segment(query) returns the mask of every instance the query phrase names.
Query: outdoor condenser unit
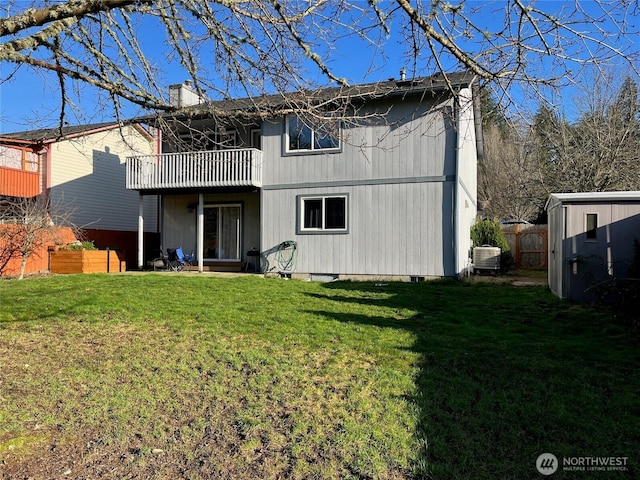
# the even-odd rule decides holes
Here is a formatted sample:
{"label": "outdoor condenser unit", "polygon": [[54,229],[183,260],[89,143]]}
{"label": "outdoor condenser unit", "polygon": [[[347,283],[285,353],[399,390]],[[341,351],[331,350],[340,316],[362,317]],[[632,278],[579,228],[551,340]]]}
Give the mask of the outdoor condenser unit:
{"label": "outdoor condenser unit", "polygon": [[500,247],[484,246],[473,248],[473,265],[475,269],[499,270],[500,268],[501,251]]}

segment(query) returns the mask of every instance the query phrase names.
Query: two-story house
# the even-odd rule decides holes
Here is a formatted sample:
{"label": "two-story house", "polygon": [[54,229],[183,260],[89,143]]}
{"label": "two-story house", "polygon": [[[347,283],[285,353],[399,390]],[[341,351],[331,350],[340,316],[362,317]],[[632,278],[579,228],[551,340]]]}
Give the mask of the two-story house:
{"label": "two-story house", "polygon": [[[194,251],[199,270],[251,262],[251,252],[261,252],[261,271],[292,271],[300,278],[383,278],[415,279],[459,276],[469,267],[470,228],[476,216],[477,160],[482,147],[475,77],[465,73],[429,77],[243,99],[202,102],[181,109],[178,115],[146,120],[162,130],[162,153],[127,158],[127,188],[138,191],[141,199],[149,195],[159,195],[162,246]],[[195,98],[188,85],[173,86],[172,98]],[[140,232],[146,223],[142,200],[138,216]],[[143,246],[140,241],[138,262],[144,264]],[[282,245],[288,250],[282,261]]]}
{"label": "two-story house", "polygon": [[[69,210],[71,222],[82,231],[86,240],[92,240],[100,247],[117,247],[132,255],[128,262],[135,267],[138,237],[136,215],[139,199],[136,193],[125,188],[125,160],[127,156],[139,154],[146,155],[158,151],[157,138],[138,124],[103,123],[0,134],[0,196],[32,198],[41,195],[47,196],[50,205]],[[146,196],[143,207],[147,221],[146,235],[150,244],[155,243],[157,234],[157,199],[152,196]]]}

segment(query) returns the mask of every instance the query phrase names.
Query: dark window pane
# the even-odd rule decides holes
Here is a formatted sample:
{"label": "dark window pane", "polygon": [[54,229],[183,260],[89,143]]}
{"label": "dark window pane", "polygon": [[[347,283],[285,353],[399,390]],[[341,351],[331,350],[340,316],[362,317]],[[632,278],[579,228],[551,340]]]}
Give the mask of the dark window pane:
{"label": "dark window pane", "polygon": [[295,117],[291,117],[288,122],[289,148],[290,151],[299,150],[311,150],[311,130],[301,121]]}
{"label": "dark window pane", "polygon": [[346,229],[346,199],[343,197],[325,198],[325,227],[328,229]]}
{"label": "dark window pane", "polygon": [[326,125],[317,127],[314,132],[314,149],[334,149],[339,147],[339,143],[337,137],[337,131],[331,128],[332,125]]}
{"label": "dark window pane", "polygon": [[322,228],[322,199],[308,199],[304,201],[304,228]]}
{"label": "dark window pane", "polygon": [[597,239],[597,214],[586,214],[586,239]]}

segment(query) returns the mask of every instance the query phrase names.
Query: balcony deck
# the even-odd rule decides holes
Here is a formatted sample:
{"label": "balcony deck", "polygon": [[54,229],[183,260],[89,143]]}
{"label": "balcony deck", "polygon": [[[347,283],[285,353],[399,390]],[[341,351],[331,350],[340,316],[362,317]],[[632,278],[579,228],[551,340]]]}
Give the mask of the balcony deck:
{"label": "balcony deck", "polygon": [[38,171],[29,171],[0,166],[0,195],[29,198],[34,197],[42,193],[40,182],[40,175]]}
{"label": "balcony deck", "polygon": [[171,153],[128,157],[126,161],[126,188],[131,190],[148,191],[155,191],[177,189],[230,187],[262,187],[262,151],[250,148],[244,149]]}

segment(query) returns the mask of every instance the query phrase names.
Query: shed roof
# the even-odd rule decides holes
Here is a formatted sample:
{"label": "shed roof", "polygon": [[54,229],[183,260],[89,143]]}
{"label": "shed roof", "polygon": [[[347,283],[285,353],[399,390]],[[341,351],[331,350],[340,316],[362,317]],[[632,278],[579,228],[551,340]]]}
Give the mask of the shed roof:
{"label": "shed roof", "polygon": [[625,202],[640,202],[640,191],[614,191],[612,192],[588,192],[566,193],[555,193],[550,195],[545,208],[547,210],[563,204],[590,203],[602,203]]}

